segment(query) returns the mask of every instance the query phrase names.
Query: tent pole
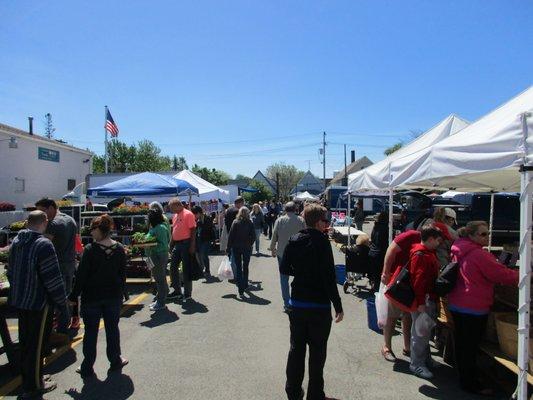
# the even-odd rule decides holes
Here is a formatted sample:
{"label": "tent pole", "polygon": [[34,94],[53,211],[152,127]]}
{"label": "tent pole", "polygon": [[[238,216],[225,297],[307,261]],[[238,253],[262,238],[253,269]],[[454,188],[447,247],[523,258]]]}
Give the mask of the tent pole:
{"label": "tent pole", "polygon": [[492,247],[493,230],[494,210],[495,193],[491,192],[490,202],[490,206],[489,227],[489,237],[488,250],[490,251]]}
{"label": "tent pole", "polygon": [[393,238],[393,188],[389,188],[389,223],[388,240],[389,244],[392,242]]}
{"label": "tent pole", "polygon": [[351,230],[350,232],[351,224],[351,194],[348,190],[348,197],[347,214],[345,218],[345,221],[347,218],[349,222],[348,227],[348,234],[347,245],[350,246],[351,244]]}
{"label": "tent pole", "polygon": [[527,121],[528,113],[522,114],[522,125],[524,137],[525,148],[524,164],[521,168],[520,223],[520,262],[518,310],[518,377],[517,392],[519,400],[527,400],[527,392],[528,386],[527,379],[529,356],[530,302],[531,278],[531,235],[532,213],[532,197],[533,184],[532,179],[533,167],[528,165],[528,151],[527,147],[528,129]]}

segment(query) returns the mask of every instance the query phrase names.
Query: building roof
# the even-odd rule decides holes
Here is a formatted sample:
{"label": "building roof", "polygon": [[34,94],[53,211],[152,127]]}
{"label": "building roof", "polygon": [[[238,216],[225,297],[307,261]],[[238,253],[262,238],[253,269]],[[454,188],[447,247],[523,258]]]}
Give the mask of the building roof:
{"label": "building roof", "polygon": [[[351,163],[347,167],[347,177],[352,173],[356,172],[365,168],[373,164],[373,162],[365,156],[361,157],[363,158],[358,159]],[[341,185],[345,176],[344,168],[334,176],[328,184],[329,185]]]}
{"label": "building roof", "polygon": [[259,170],[257,172],[252,179],[252,180],[256,180],[258,177],[261,182],[266,182],[270,187],[273,192],[277,191],[276,190],[276,183],[271,179],[267,177]]}
{"label": "building roof", "polygon": [[291,192],[292,193],[307,191],[312,194],[316,194],[320,193],[324,190],[324,186],[323,181],[316,177],[311,171],[307,171],[298,182]]}
{"label": "building roof", "polygon": [[81,149],[60,141],[53,139],[49,139],[45,137],[38,135],[34,134],[30,134],[26,131],[0,123],[0,132],[13,136],[30,140],[41,142],[44,144],[49,144],[58,147],[81,153],[85,154],[93,157],[94,153],[90,151],[85,149]]}

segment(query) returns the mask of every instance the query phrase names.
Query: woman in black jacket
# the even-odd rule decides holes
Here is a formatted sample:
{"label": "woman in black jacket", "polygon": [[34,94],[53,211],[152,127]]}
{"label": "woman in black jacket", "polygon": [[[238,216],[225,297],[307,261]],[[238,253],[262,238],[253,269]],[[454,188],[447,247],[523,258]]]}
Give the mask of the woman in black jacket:
{"label": "woman in black jacket", "polygon": [[83,344],[84,359],[80,367],[76,370],[84,379],[94,376],[93,366],[96,359],[96,353],[97,337],[101,318],[104,318],[107,346],[107,356],[110,363],[110,371],[119,370],[129,362],[121,356],[119,323],[121,306],[125,292],[125,278],[126,256],[123,246],[109,237],[113,226],[113,220],[107,215],[103,215],[93,220],[90,227],[93,243],[86,246],[76,273],[75,285],[68,299],[74,302],[81,294],[81,313],[85,326],[85,332]]}
{"label": "woman in black jacket", "polygon": [[230,229],[228,239],[228,247],[230,250],[235,262],[235,277],[238,288],[239,295],[242,299],[244,291],[248,289],[249,264],[252,251],[252,246],[255,240],[255,232],[253,224],[250,218],[250,214],[249,209],[245,207],[241,207]]}
{"label": "woman in black jacket", "polygon": [[369,275],[372,291],[379,291],[379,289],[385,254],[389,245],[388,241],[389,229],[388,223],[389,215],[387,211],[379,213],[374,225],[371,235],[371,244],[369,254]]}

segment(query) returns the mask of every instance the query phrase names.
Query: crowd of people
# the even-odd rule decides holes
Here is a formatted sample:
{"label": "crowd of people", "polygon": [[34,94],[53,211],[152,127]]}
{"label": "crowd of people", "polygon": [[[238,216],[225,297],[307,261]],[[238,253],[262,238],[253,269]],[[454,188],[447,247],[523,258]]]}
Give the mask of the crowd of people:
{"label": "crowd of people", "polygon": [[[305,205],[302,212],[294,202],[288,202],[282,211],[277,203],[251,205],[251,211],[239,196],[231,207],[226,204],[216,220],[200,207],[188,205],[174,197],[167,205],[173,217],[169,220],[162,205],[156,202],[150,204],[147,218],[149,225],[147,236],[156,243],[145,250],[157,292],[149,308],[153,313],[165,309],[168,300],[190,301],[193,294],[193,281],[198,278],[198,267],[204,279],[212,279],[209,255],[214,239],[219,237],[220,250],[226,253],[233,272],[235,288],[239,297],[244,299],[250,289],[249,266],[255,243],[255,254],[259,257],[261,236],[269,237],[271,256],[277,259],[283,310],[290,318],[290,347],[286,370],[286,392],[289,399],[303,399],[304,364],[307,346],[310,353],[307,400],[325,399],[323,373],[332,321],[331,306],[333,306],[335,323],[343,320],[343,309],[336,282],[332,249],[327,234],[330,221],[326,208],[315,202]],[[52,199],[40,199],[28,217],[27,226],[13,241],[10,248],[8,278],[10,282],[9,304],[18,310],[23,398],[38,399],[57,386],[42,371],[43,357],[48,351],[47,343],[53,329],[56,337],[69,339],[72,330],[79,328],[78,305],[84,322],[83,361],[76,371],[85,379],[93,377],[99,321],[104,319],[110,372],[122,369],[129,362],[121,354],[119,325],[121,305],[128,296],[126,288],[127,251],[122,244],[112,239],[113,219],[105,214],[92,219],[90,227],[92,240],[79,255],[79,266],[76,260],[76,223],[72,218],[60,212]],[[432,331],[416,329],[418,319],[436,319],[438,299],[434,286],[440,270],[452,261],[458,264],[457,281],[448,296],[448,306],[455,323],[456,362],[462,389],[475,393],[488,394],[489,390],[481,384],[476,373],[476,356],[493,298],[494,284],[518,285],[518,273],[497,262],[483,247],[488,244],[488,227],[484,221],[473,221],[455,232],[456,214],[451,208],[438,208],[432,218],[415,221],[413,228],[398,235],[388,244],[388,215],[385,211],[377,216],[371,235],[360,234],[356,242],[362,256],[359,261],[368,263],[369,278],[373,291],[379,291],[381,284],[389,287],[403,269],[408,269],[414,296],[413,304],[407,309],[389,299],[381,353],[386,361],[396,362],[392,346],[392,338],[397,320],[402,319],[403,355],[410,358],[410,370],[417,376],[431,380],[436,364],[428,350]],[[170,288],[166,281],[169,264]],[[359,228],[360,216],[355,221]]]}

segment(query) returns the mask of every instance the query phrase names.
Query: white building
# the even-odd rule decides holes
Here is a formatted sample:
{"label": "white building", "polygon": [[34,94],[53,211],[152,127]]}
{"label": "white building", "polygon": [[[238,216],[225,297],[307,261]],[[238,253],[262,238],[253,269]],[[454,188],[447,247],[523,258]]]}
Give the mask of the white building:
{"label": "white building", "polygon": [[46,196],[53,199],[59,199],[78,184],[85,181],[87,175],[92,172],[92,152],[84,150],[9,126],[0,123],[0,202],[7,202],[15,204],[17,208],[32,204],[40,198]]}

